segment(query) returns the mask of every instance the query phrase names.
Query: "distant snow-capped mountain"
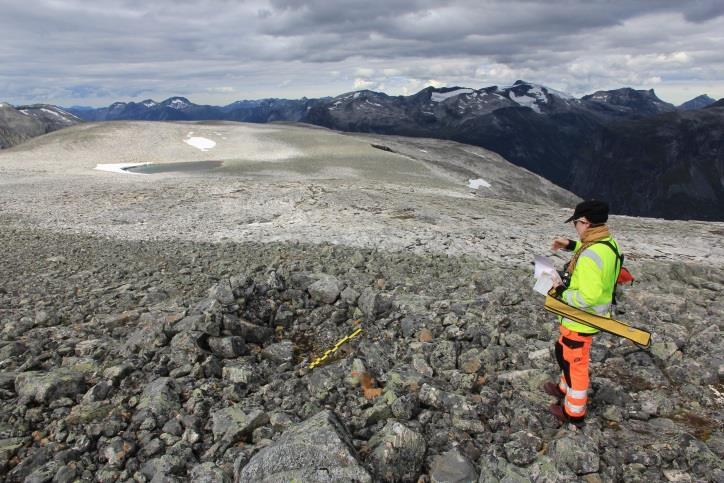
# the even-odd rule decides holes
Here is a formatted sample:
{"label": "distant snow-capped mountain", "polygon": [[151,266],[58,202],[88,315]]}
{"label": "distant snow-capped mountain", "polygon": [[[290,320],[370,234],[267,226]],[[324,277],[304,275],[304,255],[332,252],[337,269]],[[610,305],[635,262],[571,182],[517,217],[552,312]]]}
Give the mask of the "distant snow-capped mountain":
{"label": "distant snow-capped mountain", "polygon": [[82,122],[79,118],[63,109],[56,106],[41,104],[14,107],[8,103],[0,102],[0,149],[12,147],[34,137]]}
{"label": "distant snow-capped mountain", "polygon": [[676,107],[669,103],[663,101],[657,97],[653,89],[647,90],[636,90],[629,88],[623,88],[619,89],[606,91],[598,91],[590,95],[584,96],[581,100],[588,103],[589,108],[597,110],[599,114],[621,117],[639,118],[641,117],[675,111]]}
{"label": "distant snow-capped mountain", "polygon": [[[162,106],[168,107],[173,109],[182,110],[188,109],[194,106],[187,98],[183,97],[173,97],[168,99],[167,99],[160,104]],[[158,104],[152,102],[144,101],[143,105],[147,107],[154,107]]]}
{"label": "distant snow-capped mountain", "polygon": [[42,123],[46,128],[46,132],[48,132],[82,122],[82,119],[64,109],[57,106],[42,104],[37,104],[33,105],[19,106],[16,109],[23,114],[31,117]]}

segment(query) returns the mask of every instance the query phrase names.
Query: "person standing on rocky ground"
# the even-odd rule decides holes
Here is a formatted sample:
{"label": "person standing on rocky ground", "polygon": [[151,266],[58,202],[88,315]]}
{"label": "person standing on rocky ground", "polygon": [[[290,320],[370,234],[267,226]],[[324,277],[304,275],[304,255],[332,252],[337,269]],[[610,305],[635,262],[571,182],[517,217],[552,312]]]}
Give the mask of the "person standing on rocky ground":
{"label": "person standing on rocky ground", "polygon": [[[554,283],[556,293],[560,299],[569,305],[600,316],[610,317],[613,294],[619,269],[620,249],[606,225],[609,210],[607,202],[589,199],[578,204],[573,214],[565,223],[572,222],[580,240],[576,241],[560,237],[553,240],[552,251],[563,249],[574,253],[565,270],[566,276],[561,280]],[[591,327],[559,316],[560,336],[555,345],[556,358],[561,370],[560,382],[546,382],[542,388],[546,393],[558,397],[559,402],[551,405],[549,411],[562,422],[582,423],[585,417],[589,384],[590,349],[593,337],[599,331]]]}

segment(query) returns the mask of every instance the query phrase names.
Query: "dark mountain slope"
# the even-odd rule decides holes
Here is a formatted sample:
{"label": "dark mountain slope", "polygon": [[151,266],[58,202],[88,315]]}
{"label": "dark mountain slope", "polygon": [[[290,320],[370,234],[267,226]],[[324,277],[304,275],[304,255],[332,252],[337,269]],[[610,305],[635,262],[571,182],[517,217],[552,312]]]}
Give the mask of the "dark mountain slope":
{"label": "dark mountain slope", "polygon": [[7,148],[13,146],[33,137],[41,135],[45,132],[42,125],[31,117],[24,115],[6,103],[0,103],[0,148]]}
{"label": "dark mountain slope", "polygon": [[586,197],[596,196],[611,200],[613,210],[620,214],[656,216],[679,219],[723,220],[724,216],[724,106],[706,109],[674,112],[639,120],[626,121],[610,124],[596,134],[592,142],[593,149],[587,157],[583,157],[574,170],[572,185],[576,186],[577,194]]}
{"label": "dark mountain slope", "polygon": [[714,99],[705,94],[704,94],[690,100],[678,106],[678,109],[687,110],[704,108],[716,102],[716,99]]}
{"label": "dark mountain slope", "polygon": [[21,143],[34,137],[82,122],[79,118],[55,106],[42,104],[14,107],[9,104],[0,102],[0,149],[8,148]]}

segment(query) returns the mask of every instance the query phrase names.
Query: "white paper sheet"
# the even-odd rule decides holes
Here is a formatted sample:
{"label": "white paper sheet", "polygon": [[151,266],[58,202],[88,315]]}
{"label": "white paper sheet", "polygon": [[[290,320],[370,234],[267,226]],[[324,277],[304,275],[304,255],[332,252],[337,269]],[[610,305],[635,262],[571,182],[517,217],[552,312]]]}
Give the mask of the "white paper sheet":
{"label": "white paper sheet", "polygon": [[536,282],[533,288],[536,292],[546,295],[554,285],[554,282],[559,282],[560,278],[552,260],[544,256],[538,255],[534,257],[534,275]]}

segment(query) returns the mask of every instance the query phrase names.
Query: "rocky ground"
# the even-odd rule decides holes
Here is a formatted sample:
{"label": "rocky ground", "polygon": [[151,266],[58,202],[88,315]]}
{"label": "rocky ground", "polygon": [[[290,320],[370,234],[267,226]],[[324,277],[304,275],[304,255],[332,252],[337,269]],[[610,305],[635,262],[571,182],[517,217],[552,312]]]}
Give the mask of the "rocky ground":
{"label": "rocky ground", "polygon": [[[558,328],[532,289],[531,257],[544,251],[552,236],[565,234],[563,200],[546,205],[511,189],[494,198],[427,185],[426,189],[343,180],[265,182],[233,178],[142,178],[65,177],[10,165],[0,183],[0,474],[5,481],[280,481],[545,482],[570,481],[724,481],[724,405],[722,328],[724,276],[723,225],[614,217],[612,223],[638,282],[621,292],[622,318],[653,332],[650,351],[605,334],[594,340],[589,418],[583,428],[559,424],[546,410],[553,400],[538,388],[557,373],[551,346]],[[312,370],[309,363],[360,327],[362,331]],[[271,207],[277,207],[276,217],[257,219]]]}
{"label": "rocky ground", "polygon": [[[322,481],[498,481],[723,481],[721,328],[723,269],[681,263],[641,262],[636,271],[640,281],[622,296],[626,317],[654,331],[654,344],[648,352],[606,335],[598,336],[593,353],[591,410],[586,427],[560,426],[545,410],[551,399],[537,388],[556,373],[550,349],[556,327],[536,296],[531,295],[529,270],[512,267],[505,269],[472,258],[380,252],[327,245],[164,242],[134,242],[7,228],[2,230],[0,305],[3,410],[0,420],[2,466],[8,481],[173,481],[189,479],[200,481]],[[318,368],[308,370],[308,363],[358,326],[364,331]]]}

